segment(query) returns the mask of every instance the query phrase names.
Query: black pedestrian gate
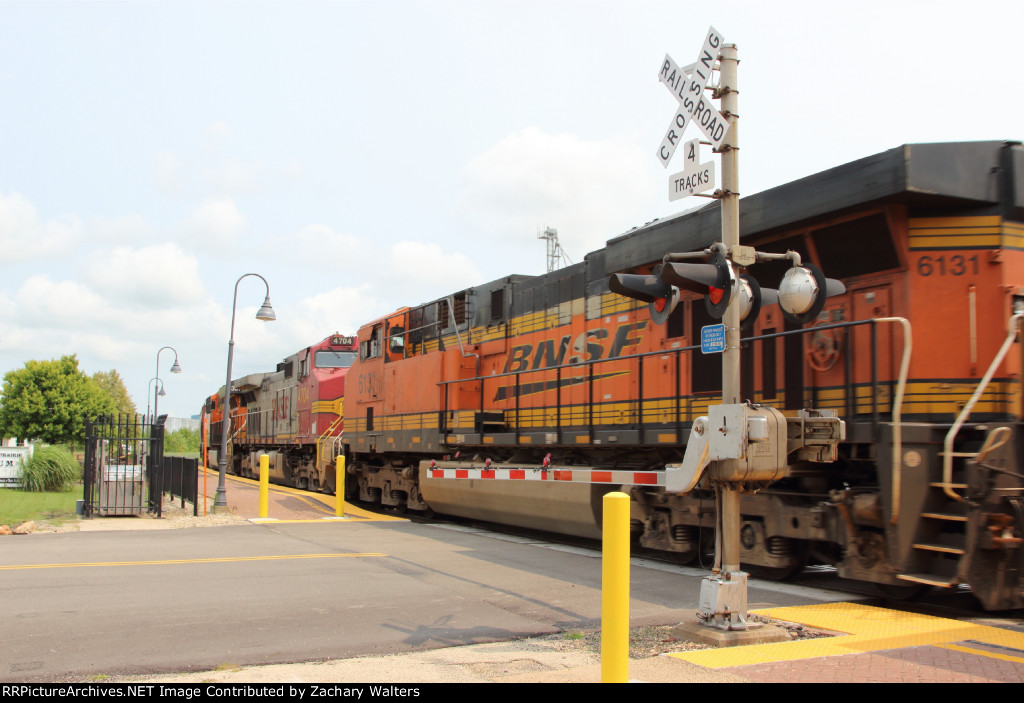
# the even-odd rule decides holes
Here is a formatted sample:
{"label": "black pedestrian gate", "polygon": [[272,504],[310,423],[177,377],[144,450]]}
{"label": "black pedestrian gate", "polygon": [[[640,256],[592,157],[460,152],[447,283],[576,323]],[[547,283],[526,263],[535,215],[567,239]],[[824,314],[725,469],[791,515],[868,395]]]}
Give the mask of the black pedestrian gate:
{"label": "black pedestrian gate", "polygon": [[163,470],[163,441],[166,416],[160,416],[155,423],[149,423],[140,415],[101,416],[95,420],[86,419],[85,465],[83,478],[84,496],[83,516],[107,516],[140,515],[146,512],[162,515]]}

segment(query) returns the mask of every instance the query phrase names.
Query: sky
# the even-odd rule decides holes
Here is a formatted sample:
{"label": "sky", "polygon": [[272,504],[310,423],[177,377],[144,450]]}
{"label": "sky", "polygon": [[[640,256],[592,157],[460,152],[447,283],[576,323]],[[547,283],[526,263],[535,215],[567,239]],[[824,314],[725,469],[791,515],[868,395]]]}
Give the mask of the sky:
{"label": "sky", "polygon": [[[665,169],[655,155],[678,103],[657,77],[666,53],[680,66],[693,62],[711,25],[738,50],[740,191],[744,196],[907,143],[1024,139],[1022,4],[1008,1],[692,2],[641,0],[343,0],[316,2],[0,1],[0,374],[23,368],[26,361],[76,354],[85,373],[117,369],[140,412],[145,412],[158,374],[167,394],[159,400],[159,412],[189,418],[224,384],[236,286],[233,377],[274,369],[281,359],[333,333],[351,334],[375,317],[512,274],[538,275],[547,269],[543,229],[552,227],[572,263],[633,227],[708,203],[703,197],[668,201],[668,176],[683,167],[679,156]],[[268,290],[258,276],[266,279],[277,321],[264,323],[254,317]],[[183,373],[168,372],[176,356]]]}

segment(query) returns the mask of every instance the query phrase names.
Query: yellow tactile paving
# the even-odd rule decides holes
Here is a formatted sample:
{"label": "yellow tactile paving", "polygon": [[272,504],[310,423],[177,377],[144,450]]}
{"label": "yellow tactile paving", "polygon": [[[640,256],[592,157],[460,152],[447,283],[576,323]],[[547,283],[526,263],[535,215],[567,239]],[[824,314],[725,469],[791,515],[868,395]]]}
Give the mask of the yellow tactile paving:
{"label": "yellow tactile paving", "polygon": [[[331,496],[314,494],[303,490],[277,484],[270,484],[269,488],[270,494],[291,496],[305,503],[312,509],[321,513],[326,517],[334,516],[335,507],[335,498]],[[346,502],[344,509],[345,517],[354,519],[360,522],[375,521],[404,521],[408,518],[374,513],[352,505]],[[258,480],[232,475],[226,475],[227,483],[233,483],[258,490],[259,486]],[[320,522],[319,518],[310,520],[287,520],[287,522]],[[214,470],[208,469],[208,475],[212,478],[218,476]]]}
{"label": "yellow tactile paving", "polygon": [[[815,605],[759,610],[750,612],[776,619],[845,634],[833,637],[677,653],[668,655],[709,668],[730,667],[927,645],[943,645],[968,640],[1024,650],[1024,634],[993,627],[851,603],[829,603]],[[1005,657],[977,649],[978,654],[1000,658]]]}

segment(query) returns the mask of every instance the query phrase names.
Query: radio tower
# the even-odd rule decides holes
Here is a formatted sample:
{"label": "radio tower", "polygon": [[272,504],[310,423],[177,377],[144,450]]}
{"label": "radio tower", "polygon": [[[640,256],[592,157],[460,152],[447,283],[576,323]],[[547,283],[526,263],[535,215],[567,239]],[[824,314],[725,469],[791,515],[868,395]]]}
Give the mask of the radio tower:
{"label": "radio tower", "polygon": [[559,261],[564,259],[567,264],[572,263],[567,254],[559,244],[557,230],[551,227],[547,227],[543,232],[537,235],[539,239],[543,239],[547,241],[547,272],[551,272],[559,267]]}

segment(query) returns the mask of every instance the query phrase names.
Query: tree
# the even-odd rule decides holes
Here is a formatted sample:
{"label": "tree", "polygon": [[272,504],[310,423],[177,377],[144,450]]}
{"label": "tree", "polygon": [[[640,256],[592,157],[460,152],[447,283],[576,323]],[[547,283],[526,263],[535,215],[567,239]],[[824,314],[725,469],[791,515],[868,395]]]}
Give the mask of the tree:
{"label": "tree", "polygon": [[93,374],[92,379],[110,398],[114,404],[114,412],[119,414],[132,415],[137,413],[136,405],[128,393],[123,381],[119,374],[116,370],[112,369],[107,372],[100,371]]}
{"label": "tree", "polygon": [[34,439],[53,444],[84,440],[84,415],[94,416],[116,412],[114,402],[95,381],[79,370],[77,356],[69,355],[58,360],[40,361],[28,361],[23,369],[11,371],[5,374],[0,401],[0,435],[25,439]]}
{"label": "tree", "polygon": [[186,427],[183,427],[175,431],[166,434],[164,438],[164,455],[198,455],[200,450],[200,433],[198,429],[193,430]]}

